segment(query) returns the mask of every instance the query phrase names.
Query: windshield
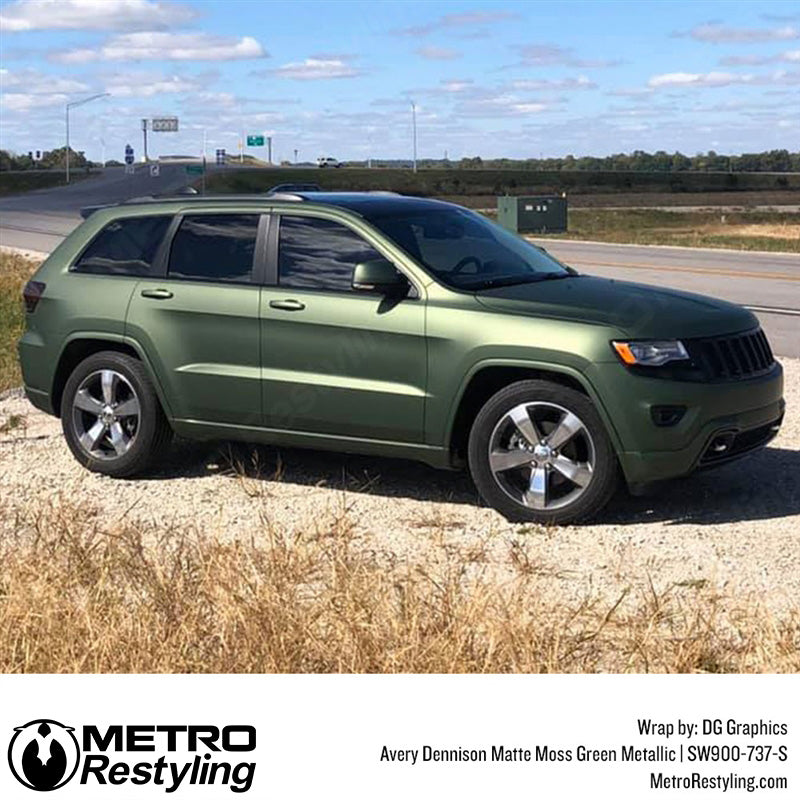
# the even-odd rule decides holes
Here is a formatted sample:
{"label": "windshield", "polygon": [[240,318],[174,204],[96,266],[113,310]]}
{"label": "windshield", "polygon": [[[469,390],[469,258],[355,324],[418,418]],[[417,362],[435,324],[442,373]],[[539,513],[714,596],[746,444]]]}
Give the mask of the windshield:
{"label": "windshield", "polygon": [[444,284],[453,288],[473,291],[499,286],[565,277],[576,274],[541,249],[474,212],[458,208],[444,208],[432,210],[389,214],[369,218],[371,222]]}

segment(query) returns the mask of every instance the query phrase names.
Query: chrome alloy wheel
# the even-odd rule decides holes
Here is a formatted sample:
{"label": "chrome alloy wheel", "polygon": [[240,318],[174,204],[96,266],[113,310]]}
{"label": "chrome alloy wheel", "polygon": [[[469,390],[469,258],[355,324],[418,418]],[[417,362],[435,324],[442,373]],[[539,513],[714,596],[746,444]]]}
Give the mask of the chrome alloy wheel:
{"label": "chrome alloy wheel", "polygon": [[90,374],[83,380],[74,396],[72,406],[72,417],[74,429],[81,446],[86,453],[95,458],[110,460],[118,458],[126,454],[134,442],[140,423],[140,402],[131,384],[120,372],[104,369]]}
{"label": "chrome alloy wheel", "polygon": [[496,425],[489,440],[489,465],[495,481],[512,500],[525,507],[538,510],[552,510],[562,508],[572,503],[583,494],[591,481],[596,460],[594,444],[586,426],[576,414],[556,404],[547,402],[533,402],[517,405],[505,414]]}

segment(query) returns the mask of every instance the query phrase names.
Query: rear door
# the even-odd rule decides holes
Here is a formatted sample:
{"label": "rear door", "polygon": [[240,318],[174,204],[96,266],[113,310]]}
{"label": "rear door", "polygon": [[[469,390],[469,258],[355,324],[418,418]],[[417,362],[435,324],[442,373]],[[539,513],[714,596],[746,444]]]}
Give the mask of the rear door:
{"label": "rear door", "polygon": [[63,331],[65,336],[78,332],[101,332],[123,335],[126,312],[133,292],[139,281],[157,269],[157,255],[172,219],[172,215],[143,215],[118,218],[106,224],[77,256],[71,266],[63,297],[58,298],[63,305],[63,318],[69,320],[70,330]]}
{"label": "rear door", "polygon": [[173,415],[177,419],[241,425],[259,425],[261,420],[259,313],[259,243],[264,242],[269,218],[258,213],[188,212],[177,217],[173,223],[171,240],[162,255],[161,277],[141,280],[133,294],[127,318],[126,335],[135,339],[144,347],[165,392]]}
{"label": "rear door", "polygon": [[425,333],[425,304],[419,295],[393,299],[352,289],[352,272],[357,263],[383,257],[377,242],[369,243],[363,235],[341,222],[308,214],[284,213],[271,230],[268,274],[274,285],[265,285],[261,297],[264,418],[267,427],[345,436],[412,442],[422,441],[427,364]]}

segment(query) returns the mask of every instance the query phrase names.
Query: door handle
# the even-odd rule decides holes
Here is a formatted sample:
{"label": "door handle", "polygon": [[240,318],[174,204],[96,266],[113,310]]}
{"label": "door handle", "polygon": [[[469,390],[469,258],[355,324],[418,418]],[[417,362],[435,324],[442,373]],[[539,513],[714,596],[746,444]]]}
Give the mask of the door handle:
{"label": "door handle", "polygon": [[141,291],[141,296],[147,298],[163,300],[161,299],[169,299],[173,297],[173,293],[167,289],[159,288],[154,289],[146,289]]}
{"label": "door handle", "polygon": [[285,300],[274,300],[270,301],[269,306],[275,309],[290,311],[299,311],[305,309],[305,304],[297,300],[291,299]]}

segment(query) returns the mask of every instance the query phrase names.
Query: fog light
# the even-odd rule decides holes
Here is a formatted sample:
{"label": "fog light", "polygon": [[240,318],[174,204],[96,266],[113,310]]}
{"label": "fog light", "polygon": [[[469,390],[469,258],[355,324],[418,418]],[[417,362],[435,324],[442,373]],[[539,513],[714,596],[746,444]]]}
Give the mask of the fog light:
{"label": "fog light", "polygon": [[686,411],[686,407],[681,405],[657,405],[651,407],[651,416],[654,424],[660,427],[668,427],[676,425],[682,418]]}

